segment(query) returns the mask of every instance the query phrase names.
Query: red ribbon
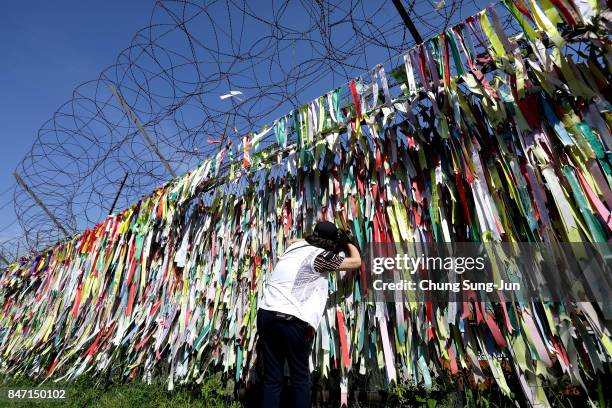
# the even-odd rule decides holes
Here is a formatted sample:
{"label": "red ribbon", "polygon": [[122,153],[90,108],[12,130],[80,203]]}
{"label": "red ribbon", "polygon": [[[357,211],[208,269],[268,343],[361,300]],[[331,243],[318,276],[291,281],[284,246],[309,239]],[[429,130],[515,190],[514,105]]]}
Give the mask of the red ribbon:
{"label": "red ribbon", "polygon": [[350,367],[350,358],[349,354],[347,341],[345,327],[344,323],[342,310],[339,308],[337,308],[337,315],[338,329],[340,341],[342,357],[344,364],[345,368]]}
{"label": "red ribbon", "polygon": [[561,13],[568,24],[573,28],[575,28],[577,24],[572,14],[562,1],[558,0],[551,0],[551,3],[553,3]]}
{"label": "red ribbon", "polygon": [[450,85],[450,73],[449,52],[449,48],[447,39],[446,34],[446,32],[443,32],[441,37],[443,42],[444,54],[445,80],[445,84],[448,88]]}
{"label": "red ribbon", "polygon": [[362,117],[361,108],[357,91],[356,87],[355,82],[356,81],[352,80],[350,82],[350,88],[353,98],[359,120]]}
{"label": "red ribbon", "polygon": [[77,293],[74,306],[72,312],[73,317],[76,318],[78,314],[78,310],[81,302],[82,290],[82,286],[80,282],[77,289]]}
{"label": "red ribbon", "polygon": [[471,223],[471,218],[468,206],[464,187],[462,178],[460,172],[455,172],[455,179],[459,196],[466,221],[468,227],[471,227],[472,221]]}

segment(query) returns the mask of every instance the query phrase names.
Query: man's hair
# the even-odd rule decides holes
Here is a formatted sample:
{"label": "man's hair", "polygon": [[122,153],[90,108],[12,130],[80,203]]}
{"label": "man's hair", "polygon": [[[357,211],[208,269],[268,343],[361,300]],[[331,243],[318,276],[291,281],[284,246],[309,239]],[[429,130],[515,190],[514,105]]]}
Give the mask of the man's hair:
{"label": "man's hair", "polygon": [[330,240],[315,236],[311,234],[304,238],[311,245],[330,251],[338,253],[339,251],[338,245],[337,241]]}
{"label": "man's hair", "polygon": [[328,251],[339,252],[338,237],[338,229],[334,223],[327,221],[319,221],[315,226],[312,233],[304,238],[310,244],[326,250]]}

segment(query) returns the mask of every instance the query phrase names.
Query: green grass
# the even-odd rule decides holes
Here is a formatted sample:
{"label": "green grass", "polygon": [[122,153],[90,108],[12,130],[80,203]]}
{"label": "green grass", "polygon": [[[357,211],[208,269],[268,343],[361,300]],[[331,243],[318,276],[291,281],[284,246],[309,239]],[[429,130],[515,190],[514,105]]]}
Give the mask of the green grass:
{"label": "green grass", "polygon": [[[228,407],[232,408],[257,406],[258,397],[256,393],[243,394],[239,403],[233,391],[233,381],[226,381],[221,374],[212,374],[204,379],[203,383],[184,386],[177,385],[173,391],[167,391],[165,377],[161,377],[151,386],[137,380],[124,382],[116,381],[105,381],[98,377],[83,376],[70,383],[62,382],[58,383],[48,382],[41,385],[36,381],[24,378],[11,378],[0,382],[0,407],[64,407],[139,408],[143,407],[212,408]],[[421,408],[446,408],[460,406],[460,401],[465,398],[468,407],[498,408],[515,407],[517,403],[511,398],[504,397],[493,384],[488,390],[459,390],[455,381],[438,377],[434,382],[433,389],[429,391],[411,384],[393,384],[385,390],[372,390],[368,395],[366,378],[353,382],[354,389],[349,398],[351,406],[358,408],[408,407]],[[322,381],[315,375],[313,379],[316,385],[313,389],[313,407],[338,407],[340,399],[339,390],[333,380]],[[573,408],[586,406],[586,395],[578,388],[578,396],[564,395],[561,390],[568,388],[567,380],[545,390],[553,407],[564,408]],[[65,389],[68,397],[62,400],[14,400],[10,401],[6,398],[8,389]],[[599,379],[593,384],[596,395],[595,406],[606,407],[612,391],[606,382]],[[291,394],[286,388],[284,404],[288,406]],[[319,395],[317,389],[326,390],[326,396]],[[516,398],[521,398],[520,393]]]}
{"label": "green grass", "polygon": [[[40,386],[38,382],[26,379],[12,379],[1,382],[2,398],[0,402],[0,407],[78,407],[123,408],[159,407],[194,408],[241,407],[230,392],[226,391],[220,376],[212,376],[205,379],[204,383],[198,386],[193,385],[188,387],[176,386],[172,392],[167,391],[166,383],[157,383],[150,385],[137,381],[99,385],[91,378],[81,379],[68,383],[46,383]],[[10,401],[6,398],[8,389],[25,389],[23,388],[66,389],[67,398],[62,400],[34,400]]]}

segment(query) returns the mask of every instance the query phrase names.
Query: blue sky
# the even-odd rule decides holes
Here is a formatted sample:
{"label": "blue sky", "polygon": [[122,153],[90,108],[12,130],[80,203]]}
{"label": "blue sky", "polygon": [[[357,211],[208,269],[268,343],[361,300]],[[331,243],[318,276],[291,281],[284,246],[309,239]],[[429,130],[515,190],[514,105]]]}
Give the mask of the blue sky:
{"label": "blue sky", "polygon": [[71,97],[72,90],[80,83],[95,78],[101,70],[113,63],[118,53],[127,46],[136,31],[148,23],[152,6],[150,1],[127,1],[115,0],[93,1],[59,0],[50,1],[35,0],[5,1],[0,3],[0,90],[0,115],[2,148],[0,154],[0,241],[19,232],[17,223],[10,226],[15,219],[12,203],[13,170],[33,143],[36,133],[42,124],[49,119],[57,108]]}

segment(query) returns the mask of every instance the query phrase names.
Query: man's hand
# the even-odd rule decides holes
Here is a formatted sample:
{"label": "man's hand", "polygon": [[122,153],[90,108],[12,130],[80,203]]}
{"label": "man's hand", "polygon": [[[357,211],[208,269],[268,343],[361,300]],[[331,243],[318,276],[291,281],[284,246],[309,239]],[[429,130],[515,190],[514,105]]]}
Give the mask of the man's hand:
{"label": "man's hand", "polygon": [[338,233],[338,243],[340,247],[340,248],[344,249],[352,241],[350,238],[350,233],[344,230],[339,230]]}

